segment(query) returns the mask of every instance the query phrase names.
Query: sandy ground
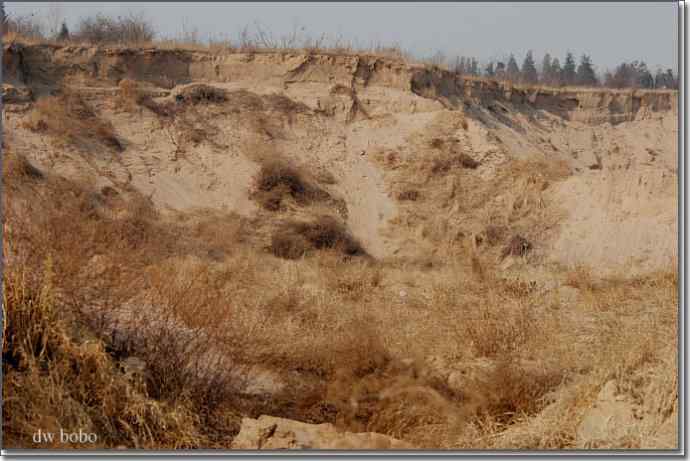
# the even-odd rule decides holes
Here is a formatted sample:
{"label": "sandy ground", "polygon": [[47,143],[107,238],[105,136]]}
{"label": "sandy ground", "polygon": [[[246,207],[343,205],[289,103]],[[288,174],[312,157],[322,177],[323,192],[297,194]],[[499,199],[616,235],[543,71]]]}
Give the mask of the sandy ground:
{"label": "sandy ground", "polygon": [[[266,234],[284,220],[337,213],[333,207],[320,203],[269,214],[253,197],[257,175],[265,158],[278,157],[298,167],[313,182],[346,205],[344,224],[369,255],[382,262],[409,260],[432,266],[438,259],[451,260],[463,248],[471,248],[482,261],[493,261],[502,276],[536,284],[566,305],[579,302],[578,289],[565,290],[554,269],[585,267],[598,277],[631,278],[674,267],[677,260],[677,112],[664,93],[644,95],[638,103],[635,95],[613,93],[596,99],[590,92],[555,94],[534,102],[492,89],[448,90],[447,76],[423,75],[430,83],[424,89],[414,88],[419,75],[392,62],[378,65],[340,57],[268,56],[235,56],[189,68],[190,78],[177,66],[156,68],[173,80],[161,83],[153,70],[132,72],[140,88],[154,93],[155,104],[175,103],[177,95],[201,82],[228,93],[228,101],[185,103],[174,122],[140,105],[129,111],[121,108],[119,87],[105,77],[79,79],[79,89],[101,118],[111,123],[124,149],[116,154],[103,147],[86,149],[56,140],[54,135],[27,128],[33,112],[26,102],[6,105],[3,115],[8,144],[37,167],[65,177],[123,190],[131,186],[150,198],[164,216],[210,212],[233,213],[248,219],[256,248],[266,244]],[[435,274],[407,273],[403,263],[385,288],[391,304],[370,317],[395,334],[386,344],[402,357],[414,353],[430,357],[441,351],[448,355],[455,332],[438,327],[440,314],[419,308],[418,299],[433,304],[434,286],[455,280],[435,280]],[[529,257],[500,255],[510,236],[526,235],[532,250]],[[285,276],[286,287],[301,279],[305,293],[315,274],[295,266]],[[500,245],[486,245],[491,225],[503,228]],[[407,339],[422,331],[429,337],[418,347]],[[627,422],[628,407],[607,412]],[[608,406],[614,398],[607,387],[600,397]],[[578,105],[564,110],[559,104],[576,98]],[[596,433],[602,417],[595,416],[589,432]],[[419,193],[409,200],[399,198],[404,191]],[[23,88],[20,76],[14,76],[11,83]],[[575,324],[586,325],[589,319],[581,316]]]}

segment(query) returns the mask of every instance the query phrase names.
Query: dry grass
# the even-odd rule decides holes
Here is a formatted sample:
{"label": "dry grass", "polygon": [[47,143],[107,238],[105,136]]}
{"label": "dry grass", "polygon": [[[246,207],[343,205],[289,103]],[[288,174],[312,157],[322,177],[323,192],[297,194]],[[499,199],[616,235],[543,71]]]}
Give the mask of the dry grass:
{"label": "dry grass", "polygon": [[81,96],[72,92],[64,92],[59,96],[50,96],[39,99],[36,103],[27,124],[28,128],[34,131],[49,133],[52,139],[66,144],[70,144],[88,150],[93,147],[93,143],[104,146],[117,152],[122,152],[124,148],[111,123],[99,117],[97,113],[91,108]]}
{"label": "dry grass", "polygon": [[303,207],[319,203],[332,206],[343,218],[347,218],[347,206],[343,200],[333,197],[330,193],[316,185],[310,178],[298,168],[282,160],[278,157],[264,157],[259,159],[261,167],[254,180],[254,189],[251,197],[258,202],[263,208],[269,211],[285,211],[291,204],[299,207]]}
{"label": "dry grass", "polygon": [[271,247],[273,254],[281,258],[292,259],[300,258],[315,250],[334,250],[348,256],[356,256],[365,255],[366,253],[359,243],[351,236],[344,226],[335,219],[329,216],[321,216],[310,222],[288,222],[276,230],[272,238]]}
{"label": "dry grass", "polygon": [[[80,186],[47,176],[37,185],[33,179],[5,171],[12,193],[12,206],[7,206],[7,220],[12,224],[5,236],[14,266],[35,273],[42,253],[49,251],[54,254],[56,304],[61,307],[52,311],[62,319],[67,312],[86,323],[84,334],[92,334],[95,341],[103,341],[103,360],[116,361],[135,356],[147,363],[142,395],[161,408],[181,406],[179,411],[193,411],[205,426],[205,437],[188,443],[184,431],[172,423],[166,423],[169,430],[165,437],[157,435],[152,424],[135,414],[136,408],[113,408],[147,423],[153,434],[129,441],[119,425],[103,443],[105,447],[120,444],[144,447],[214,446],[238,431],[236,411],[252,414],[267,412],[320,422],[333,419],[331,413],[325,412],[319,396],[310,406],[293,408],[304,395],[285,396],[269,402],[249,396],[238,396],[237,389],[243,386],[242,372],[233,375],[228,359],[236,364],[259,363],[301,370],[319,377],[350,361],[366,363],[368,351],[350,335],[338,340],[322,338],[331,345],[314,354],[311,339],[305,338],[302,346],[285,336],[286,343],[276,342],[275,333],[256,331],[259,319],[251,317],[249,309],[258,300],[247,290],[257,282],[276,288],[274,275],[261,282],[248,272],[214,271],[203,265],[164,261],[172,254],[193,256],[214,242],[205,238],[221,229],[228,233],[228,221],[199,221],[196,232],[186,237],[174,226],[158,226],[159,217],[152,211],[148,202],[129,197],[131,211],[114,220],[97,207],[87,206],[94,194]],[[295,226],[314,247],[339,249],[354,254],[353,244],[338,226],[324,221]],[[255,269],[261,266],[253,252],[237,252],[241,232],[230,231],[223,242],[234,255],[231,264]],[[259,309],[271,317],[276,316],[274,290],[266,290],[268,297],[258,301],[271,309]],[[360,321],[354,318],[343,318],[343,328],[360,338],[364,328],[349,323]],[[14,444],[26,447],[28,430],[18,430]],[[30,214],[18,211],[30,196],[37,205]],[[96,383],[85,381],[78,386],[97,395]],[[229,310],[225,307],[231,291],[235,293],[235,307]],[[8,424],[21,429],[23,423],[15,417]],[[254,329],[249,350],[246,334]],[[65,428],[73,427],[58,418],[57,424]],[[47,392],[57,392],[44,382]],[[6,417],[24,412],[4,412]],[[55,323],[57,317],[52,317],[44,323]],[[314,392],[326,392],[320,384]],[[25,321],[18,330],[29,329]],[[110,391],[114,397],[125,391]],[[310,314],[303,321],[315,321]]]}
{"label": "dry grass", "polygon": [[[6,406],[4,426],[6,440],[13,446],[28,446],[35,428],[91,429],[99,434],[104,448],[121,445],[148,448],[228,447],[242,416],[274,415],[315,423],[334,422],[340,429],[381,432],[430,448],[578,448],[578,427],[604,384],[613,380],[621,393],[643,408],[644,419],[633,424],[628,438],[599,441],[600,446],[650,446],[662,444],[660,427],[677,414],[676,346],[677,276],[673,270],[633,280],[602,280],[589,268],[548,268],[557,282],[548,289],[530,269],[557,218],[543,191],[570,173],[563,164],[517,162],[505,163],[494,179],[479,179],[458,153],[432,177],[423,155],[404,161],[397,152],[387,159],[403,177],[398,184],[415,184],[402,192],[410,227],[418,225],[420,254],[377,262],[366,254],[339,219],[315,214],[316,206],[337,207],[338,202],[301,168],[281,161],[275,150],[256,154],[261,167],[255,181],[255,197],[267,210],[251,221],[229,214],[160,215],[146,198],[124,186],[97,188],[55,177],[10,150],[5,159],[5,304],[8,321],[3,350]],[[246,114],[251,110],[299,113],[289,100],[245,94],[223,104]],[[519,256],[513,280],[496,263],[507,244],[510,256]],[[122,373],[121,366],[134,357],[145,364],[142,374]],[[123,103],[149,104],[124,82]],[[256,234],[271,229],[269,252],[262,252]],[[83,106],[75,102],[63,115],[73,113],[81,130]],[[564,286],[575,292],[576,302],[567,302],[562,295]],[[71,142],[85,142],[81,132],[64,136]],[[45,130],[58,134],[41,111]],[[446,141],[431,147],[444,151]],[[191,98],[182,111],[197,103]]]}
{"label": "dry grass", "polygon": [[[64,306],[58,304],[54,279],[61,275],[54,272],[50,257],[42,274],[25,273],[24,268],[14,267],[4,272],[3,285],[5,315],[3,351],[3,397],[5,404],[3,432],[6,447],[18,448],[89,448],[121,446],[132,448],[153,448],[159,446],[190,448],[208,445],[208,441],[200,426],[198,418],[189,406],[181,399],[174,403],[160,402],[147,397],[147,386],[137,378],[124,375],[118,368],[112,357],[105,351],[103,343],[94,338],[89,339],[88,334],[71,316],[74,312],[64,312]],[[32,436],[38,430],[59,434],[60,429],[70,433],[80,431],[98,434],[97,444],[62,443],[57,435],[52,443],[35,443]],[[75,339],[69,331],[80,330],[81,339]]]}
{"label": "dry grass", "polygon": [[[91,427],[103,436],[103,444],[148,447],[220,446],[227,442],[241,415],[271,414],[311,422],[332,422],[345,429],[377,431],[406,439],[424,447],[502,447],[547,448],[575,446],[578,420],[603,382],[613,377],[626,392],[648,405],[659,422],[673,409],[673,384],[667,372],[648,375],[643,370],[665,363],[676,323],[677,279],[663,274],[634,282],[606,282],[566,317],[542,292],[501,288],[493,267],[484,263],[482,278],[473,277],[471,268],[447,263],[425,270],[356,258],[344,265],[337,248],[351,254],[356,248],[335,220],[287,224],[283,233],[296,235],[309,250],[327,249],[299,262],[263,255],[247,245],[238,222],[218,217],[165,226],[144,200],[117,220],[84,205],[92,193],[46,175],[40,181],[16,173],[7,178],[14,196],[8,210],[10,258],[13,268],[25,267],[36,288],[23,289],[16,272],[7,272],[8,333],[5,384],[18,399],[8,401],[12,411],[5,412],[7,440],[25,447],[28,433],[48,423],[27,415],[54,415],[60,427]],[[456,358],[447,365],[450,369],[480,359],[486,369],[457,388],[425,359],[433,353]],[[256,364],[275,371],[287,385],[269,397],[243,392]],[[420,281],[430,276],[431,298],[411,296],[396,302],[390,285],[405,274]],[[125,384],[114,363],[135,356],[147,364],[143,380]],[[17,207],[30,196],[36,205],[31,215],[18,214]],[[224,261],[208,258],[206,249],[223,247]],[[63,326],[80,320],[86,325],[77,336]],[[39,254],[53,253],[50,271],[44,269]],[[641,321],[645,308],[655,311],[652,325]],[[95,374],[69,372],[75,367],[95,367]],[[646,428],[635,443],[641,444],[653,434]],[[29,392],[62,397],[36,400]],[[421,358],[411,363],[402,359],[419,353]],[[98,300],[95,311],[80,310]],[[107,192],[112,207],[117,195]],[[65,401],[75,402],[64,413]]]}

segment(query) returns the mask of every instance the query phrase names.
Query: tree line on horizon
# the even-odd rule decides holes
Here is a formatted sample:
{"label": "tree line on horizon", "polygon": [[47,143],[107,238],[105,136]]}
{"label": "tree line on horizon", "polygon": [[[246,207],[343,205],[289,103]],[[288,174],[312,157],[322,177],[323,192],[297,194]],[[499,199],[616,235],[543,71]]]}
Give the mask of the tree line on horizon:
{"label": "tree line on horizon", "polygon": [[450,67],[458,74],[478,76],[529,85],[603,87],[614,88],[678,89],[678,75],[671,69],[657,69],[654,76],[644,61],[624,62],[615,67],[613,71],[606,71],[602,76],[597,73],[589,55],[583,54],[577,62],[573,52],[567,52],[562,65],[557,57],[553,57],[546,52],[538,68],[532,51],[528,51],[520,66],[512,53],[507,60],[492,60],[482,67],[477,59],[472,57],[458,56]]}

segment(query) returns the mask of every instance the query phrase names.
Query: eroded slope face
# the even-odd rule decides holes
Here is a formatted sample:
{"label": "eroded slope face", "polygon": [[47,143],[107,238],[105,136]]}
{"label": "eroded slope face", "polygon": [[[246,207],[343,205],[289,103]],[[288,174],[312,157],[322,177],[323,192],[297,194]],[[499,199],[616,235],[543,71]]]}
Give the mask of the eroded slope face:
{"label": "eroded slope face", "polygon": [[[197,52],[36,46],[6,50],[5,145],[12,154],[5,166],[8,265],[41,264],[44,253],[54,254],[63,289],[116,354],[142,357],[151,373],[191,380],[185,395],[209,395],[246,419],[245,435],[260,414],[333,425],[349,432],[379,432],[422,448],[569,448],[673,445],[677,395],[675,372],[677,122],[674,92],[530,91],[374,57],[259,53],[218,55]],[[600,408],[612,408],[626,430],[608,432]],[[154,332],[171,341],[165,351],[143,347]],[[166,393],[148,383],[162,400],[181,392]],[[174,345],[188,342],[195,348],[192,355]],[[228,446],[231,438],[221,430],[220,446]],[[182,365],[165,368],[171,355]],[[606,404],[589,411],[597,398]]]}
{"label": "eroded slope face", "polygon": [[[22,129],[27,104],[8,107],[10,128],[19,148],[41,164],[74,175],[90,177],[110,186],[131,185],[152,198],[162,209],[187,210],[202,208],[232,211],[247,217],[255,216],[259,208],[250,197],[252,181],[259,169],[258,155],[278,155],[314,175],[330,175],[325,188],[346,202],[346,223],[371,255],[381,258],[397,255],[413,255],[426,244],[433,252],[439,241],[427,237],[429,225],[442,233],[465,236],[468,242],[490,224],[476,215],[488,212],[487,204],[517,191],[490,190],[494,179],[511,171],[513,160],[564,165],[565,171],[542,192],[542,200],[560,219],[546,234],[534,236],[549,260],[569,265],[589,265],[603,271],[625,273],[653,270],[671,262],[675,254],[676,206],[676,97],[667,92],[586,92],[528,91],[475,80],[463,80],[441,70],[409,67],[400,62],[360,56],[265,54],[237,54],[213,56],[197,52],[154,50],[104,50],[92,48],[38,46],[7,49],[7,94],[45,94],[61,84],[89,100],[101,117],[111,122],[125,149],[116,155],[89,153],[87,163],[72,145],[53,146],[42,133]],[[437,192],[455,181],[473,184],[470,193],[486,192],[489,202],[478,203],[464,213]],[[133,80],[137,97],[144,95],[156,105],[172,104],[174,114],[156,113],[150,104],[122,109],[123,88],[115,86],[124,78]],[[193,81],[206,82],[228,95],[223,101],[181,100],[179,94]],[[470,169],[452,164],[448,170],[430,172],[438,156],[456,156],[462,153],[478,163]],[[402,188],[428,190],[415,201],[396,199]],[[411,211],[420,224],[398,225]],[[510,222],[492,223],[509,228]]]}

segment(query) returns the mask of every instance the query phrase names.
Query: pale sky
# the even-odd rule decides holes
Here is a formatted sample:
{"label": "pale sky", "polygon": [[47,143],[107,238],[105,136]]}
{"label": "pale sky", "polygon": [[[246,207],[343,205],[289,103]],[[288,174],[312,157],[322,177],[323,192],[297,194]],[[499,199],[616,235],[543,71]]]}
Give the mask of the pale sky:
{"label": "pale sky", "polygon": [[420,58],[440,51],[448,57],[461,55],[478,57],[481,61],[504,57],[512,51],[520,64],[527,50],[533,50],[538,64],[546,51],[562,61],[566,51],[570,49],[578,58],[582,53],[590,54],[598,72],[613,67],[623,61],[644,60],[652,71],[658,66],[677,68],[677,27],[678,7],[675,2],[657,3],[461,3],[192,3],[88,3],[48,2],[38,3],[6,2],[7,13],[20,15],[33,14],[47,21],[57,16],[64,18],[69,26],[74,26],[79,18],[100,12],[115,16],[134,11],[153,21],[161,36],[173,37],[186,30],[197,29],[203,38],[211,37],[236,39],[243,27],[257,23],[276,36],[288,35],[296,26],[305,28],[305,33],[314,38],[324,34],[364,45],[372,43],[390,44],[397,43]]}

